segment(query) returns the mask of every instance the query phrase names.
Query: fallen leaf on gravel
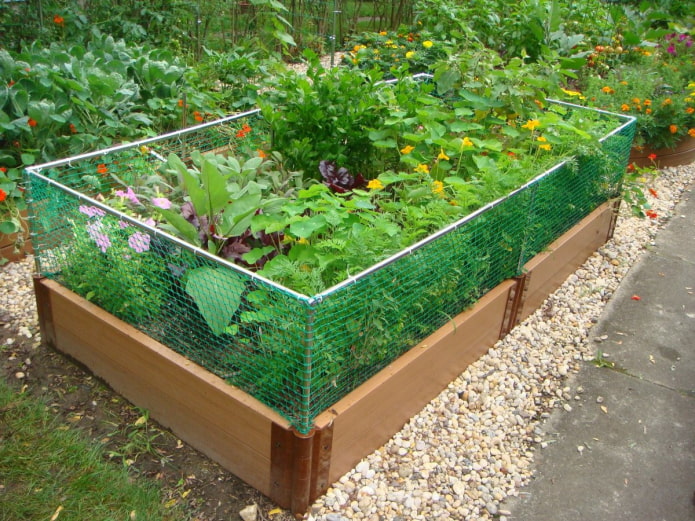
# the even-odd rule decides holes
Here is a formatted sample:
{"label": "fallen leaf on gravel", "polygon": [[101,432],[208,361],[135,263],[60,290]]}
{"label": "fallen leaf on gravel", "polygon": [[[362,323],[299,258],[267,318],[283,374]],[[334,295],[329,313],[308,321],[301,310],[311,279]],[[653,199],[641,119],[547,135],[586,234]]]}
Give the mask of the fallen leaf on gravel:
{"label": "fallen leaf on gravel", "polygon": [[650,363],[655,364],[655,360],[653,354],[652,356],[650,353],[649,358]]}
{"label": "fallen leaf on gravel", "polygon": [[602,406],[600,407],[602,411],[606,414],[608,413],[608,410],[606,406]]}

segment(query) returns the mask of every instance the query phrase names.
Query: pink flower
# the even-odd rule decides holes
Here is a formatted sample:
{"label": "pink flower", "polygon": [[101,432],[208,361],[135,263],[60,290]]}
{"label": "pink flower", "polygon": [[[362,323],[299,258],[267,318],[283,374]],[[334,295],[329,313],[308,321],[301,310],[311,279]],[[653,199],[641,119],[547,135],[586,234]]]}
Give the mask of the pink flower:
{"label": "pink flower", "polygon": [[93,206],[82,205],[78,208],[81,213],[88,216],[88,217],[103,216],[105,215],[105,211],[97,207]]}
{"label": "pink flower", "polygon": [[152,198],[152,204],[157,207],[163,209],[170,209],[172,204],[171,201],[164,197],[155,197],[157,198]]}
{"label": "pink flower", "polygon": [[129,245],[135,252],[140,253],[144,252],[149,250],[149,248],[151,237],[147,234],[137,231],[130,236],[128,240]]}
{"label": "pink flower", "polygon": [[134,204],[140,204],[140,202],[133,190],[132,187],[128,187],[127,191],[119,190],[117,190],[114,192],[116,196],[126,198],[131,202]]}

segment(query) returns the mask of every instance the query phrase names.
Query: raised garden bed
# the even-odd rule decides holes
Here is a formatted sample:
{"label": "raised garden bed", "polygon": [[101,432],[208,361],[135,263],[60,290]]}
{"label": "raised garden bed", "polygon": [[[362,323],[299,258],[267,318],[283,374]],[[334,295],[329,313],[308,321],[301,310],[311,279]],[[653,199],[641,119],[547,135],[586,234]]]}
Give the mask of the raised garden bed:
{"label": "raised garden bed", "polygon": [[307,296],[191,245],[118,208],[103,203],[103,192],[120,188],[113,180],[136,176],[163,163],[165,155],[174,151],[185,163],[196,156],[194,151],[234,151],[242,131],[257,113],[252,112],[175,133],[28,169],[27,189],[37,267],[36,290],[44,339],[56,348],[78,359],[136,404],[151,410],[152,416],[286,508],[300,512],[331,483],[366,454],[384,442],[443,387],[530,311],[611,234],[613,211],[606,202],[618,196],[634,132],[634,119],[605,114],[614,124],[602,141],[612,161],[608,167],[591,158],[561,163],[518,188],[430,236],[317,294]]}

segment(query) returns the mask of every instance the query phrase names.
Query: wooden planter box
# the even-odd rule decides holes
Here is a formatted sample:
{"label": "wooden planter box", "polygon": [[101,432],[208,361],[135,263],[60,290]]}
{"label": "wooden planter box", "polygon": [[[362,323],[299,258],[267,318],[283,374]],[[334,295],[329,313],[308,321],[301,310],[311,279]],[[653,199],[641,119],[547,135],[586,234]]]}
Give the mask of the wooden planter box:
{"label": "wooden planter box", "polygon": [[[668,148],[654,149],[648,146],[634,147],[631,152],[629,160],[630,164],[633,163],[640,167],[654,165],[659,168],[689,164],[695,161],[695,138],[690,136],[686,136],[673,148]],[[648,157],[653,154],[657,157],[653,160]]]}
{"label": "wooden planter box", "polygon": [[335,481],[368,454],[382,445],[457,376],[517,323],[527,316],[579,266],[611,236],[614,225],[616,204],[604,203],[526,264],[522,276],[503,282],[490,291],[471,308],[456,317],[319,415],[309,434],[300,434],[279,414],[242,391],[51,280],[37,277],[35,287],[42,335],[49,345],[81,362],[137,406],[147,408],[160,423],[283,507],[300,514]]}

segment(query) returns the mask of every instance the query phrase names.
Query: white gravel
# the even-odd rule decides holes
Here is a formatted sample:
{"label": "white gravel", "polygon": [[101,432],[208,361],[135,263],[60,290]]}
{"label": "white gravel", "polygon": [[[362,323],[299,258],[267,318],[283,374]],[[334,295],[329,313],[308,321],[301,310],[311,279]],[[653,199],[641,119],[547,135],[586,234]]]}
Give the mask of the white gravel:
{"label": "white gravel", "polygon": [[[623,277],[652,241],[658,229],[670,216],[683,191],[695,181],[695,164],[687,166],[665,169],[658,178],[647,185],[657,190],[658,198],[648,195],[658,219],[641,219],[630,216],[624,205],[613,238],[572,275],[538,310],[456,379],[383,447],[366,457],[319,498],[305,517],[306,521],[340,521],[351,519],[402,521],[440,519],[473,520],[506,519],[509,514],[498,506],[508,497],[517,495],[533,474],[534,451],[545,443],[538,425],[553,408],[562,408],[571,415],[574,396],[581,393],[581,389],[570,389],[566,376],[578,370],[580,363],[593,358],[588,337],[592,327]],[[25,261],[0,267],[0,325],[38,341],[38,328],[31,281],[32,261],[30,257]]]}

